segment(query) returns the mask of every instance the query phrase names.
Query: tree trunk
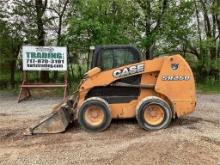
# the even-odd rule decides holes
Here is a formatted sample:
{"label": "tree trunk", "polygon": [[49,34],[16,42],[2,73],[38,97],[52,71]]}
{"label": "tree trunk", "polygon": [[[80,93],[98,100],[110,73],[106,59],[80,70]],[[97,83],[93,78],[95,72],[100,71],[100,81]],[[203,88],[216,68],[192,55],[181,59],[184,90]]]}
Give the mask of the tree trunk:
{"label": "tree trunk", "polygon": [[12,59],[10,63],[10,83],[12,88],[14,88],[15,84],[15,75],[16,61],[15,59]]}
{"label": "tree trunk", "polygon": [[[145,8],[146,7],[145,11],[146,9],[145,20],[145,33],[146,39],[149,38],[150,38],[151,33],[151,29],[150,25],[151,26],[150,22],[151,14],[151,6],[150,1],[146,1],[146,2],[145,6],[146,4]],[[151,47],[152,44],[150,40],[150,44],[149,42],[145,47],[145,55],[147,60],[152,58],[152,54]]]}
{"label": "tree trunk", "polygon": [[200,24],[199,13],[197,5],[197,2],[195,1],[196,16],[197,22],[197,29],[199,36],[199,51],[201,54],[202,50],[202,42],[201,31]]}
{"label": "tree trunk", "polygon": [[151,18],[152,20],[151,8],[151,1],[147,0],[145,3],[145,5],[142,4],[142,9],[143,7],[146,11],[145,16],[145,35],[147,39],[148,37],[148,43],[146,45],[145,49],[145,53],[146,59],[152,59],[153,57],[154,50],[155,46],[156,39],[153,37],[151,37],[155,35],[153,34],[158,32],[156,31],[161,28],[161,21],[163,18],[165,12],[168,6],[168,0],[163,0],[159,1],[160,3],[159,8],[160,12],[157,17],[156,24],[156,25],[152,30],[151,25],[152,25]]}
{"label": "tree trunk", "polygon": [[22,46],[18,45],[17,47],[13,47],[12,50],[12,54],[13,56],[10,63],[10,83],[12,88],[16,87],[15,86],[15,77],[16,63],[17,58],[19,54],[20,48]]}
{"label": "tree trunk", "polygon": [[[59,25],[57,35],[57,46],[61,46],[61,37],[62,23],[62,17],[60,17],[59,20]],[[53,80],[56,81],[58,76],[58,71],[54,71]]]}
{"label": "tree trunk", "polygon": [[[208,40],[212,40],[212,46],[211,44],[210,48],[206,49],[208,50],[206,51],[210,53],[210,59],[215,59],[216,54],[216,50],[214,42],[215,42],[214,39],[215,41],[215,36],[211,35],[214,34],[216,33],[214,33],[216,29],[212,29],[211,24],[211,23],[208,12],[207,6],[203,0],[200,0],[201,5],[202,9],[203,17],[204,17],[205,31],[206,37]],[[215,20],[216,19],[212,20],[215,21]],[[213,24],[214,26],[214,21]]]}
{"label": "tree trunk", "polygon": [[[220,58],[220,14],[216,14],[216,18],[218,33],[218,39],[217,40],[218,44],[217,57],[218,58]],[[220,1],[218,0],[217,1],[217,3],[216,4],[218,9],[220,9]]]}
{"label": "tree trunk", "polygon": [[[63,17],[66,10],[67,6],[69,2],[69,0],[66,0],[64,3],[64,5],[60,14],[58,14],[59,18],[59,22],[57,34],[57,46],[61,46],[61,38],[62,40],[61,36],[62,30]],[[54,71],[53,79],[55,82],[58,76],[58,71]],[[59,3],[61,3],[60,0]]]}
{"label": "tree trunk", "polygon": [[[45,34],[44,30],[43,21],[42,17],[43,17],[47,4],[47,0],[45,0],[45,1],[44,5],[42,0],[35,0],[35,4],[37,16],[37,20],[38,34],[37,33],[38,41],[38,45],[41,46],[45,46],[44,34]],[[40,80],[43,82],[49,82],[49,72],[47,71],[41,71],[40,76]]]}

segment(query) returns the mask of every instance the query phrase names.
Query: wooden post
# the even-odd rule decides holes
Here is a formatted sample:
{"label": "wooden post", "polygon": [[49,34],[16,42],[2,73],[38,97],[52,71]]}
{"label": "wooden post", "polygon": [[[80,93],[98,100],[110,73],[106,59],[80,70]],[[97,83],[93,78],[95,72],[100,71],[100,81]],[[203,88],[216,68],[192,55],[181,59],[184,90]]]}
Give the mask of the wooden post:
{"label": "wooden post", "polygon": [[63,100],[65,100],[67,98],[68,88],[68,81],[67,80],[68,74],[66,70],[64,73],[64,84],[66,85],[64,89],[64,96]]}
{"label": "wooden post", "polygon": [[29,98],[30,96],[31,98],[31,94],[29,88],[28,88],[23,87],[25,84],[27,80],[27,75],[26,71],[23,71],[22,74],[22,80],[23,78],[22,83],[20,89],[20,90],[17,101],[18,103],[25,99]]}

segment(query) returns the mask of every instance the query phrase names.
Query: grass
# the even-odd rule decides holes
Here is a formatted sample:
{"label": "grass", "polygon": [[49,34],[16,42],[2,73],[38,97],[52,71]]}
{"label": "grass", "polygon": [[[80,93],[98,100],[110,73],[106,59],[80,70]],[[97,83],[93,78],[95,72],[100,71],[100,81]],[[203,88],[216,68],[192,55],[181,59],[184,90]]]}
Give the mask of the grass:
{"label": "grass", "polygon": [[14,88],[6,88],[0,89],[0,93],[5,93],[3,92],[7,93],[10,93],[16,95],[18,95],[20,88],[18,88],[17,86]]}
{"label": "grass", "polygon": [[198,83],[196,87],[197,89],[197,91],[207,93],[220,93],[220,82],[218,83],[213,84],[207,83]]}

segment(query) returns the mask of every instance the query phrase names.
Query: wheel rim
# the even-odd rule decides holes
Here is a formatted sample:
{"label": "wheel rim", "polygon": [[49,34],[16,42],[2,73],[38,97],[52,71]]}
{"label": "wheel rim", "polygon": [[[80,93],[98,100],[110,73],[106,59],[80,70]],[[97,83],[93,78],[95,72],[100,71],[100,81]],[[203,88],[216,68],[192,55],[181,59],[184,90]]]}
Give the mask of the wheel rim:
{"label": "wheel rim", "polygon": [[158,125],[162,123],[164,119],[165,116],[164,111],[162,107],[158,105],[151,105],[147,106],[144,110],[144,118],[145,122],[149,123],[151,125]]}
{"label": "wheel rim", "polygon": [[85,118],[86,122],[92,126],[97,126],[101,124],[104,120],[104,113],[101,107],[93,105],[93,106],[88,107],[86,111],[85,112]]}

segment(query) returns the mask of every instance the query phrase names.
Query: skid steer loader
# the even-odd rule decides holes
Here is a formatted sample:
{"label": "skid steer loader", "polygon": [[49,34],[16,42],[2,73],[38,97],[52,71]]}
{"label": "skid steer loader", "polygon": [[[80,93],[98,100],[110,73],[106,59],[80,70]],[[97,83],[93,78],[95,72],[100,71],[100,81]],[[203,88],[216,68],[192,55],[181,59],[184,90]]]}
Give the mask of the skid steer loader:
{"label": "skid steer loader", "polygon": [[138,50],[130,46],[96,46],[90,61],[90,70],[84,76],[78,88],[78,91],[70,98],[66,102],[59,105],[55,108],[53,112],[37,124],[29,129],[31,134],[46,133],[53,133],[64,132],[67,126],[76,119],[81,127],[88,131],[102,131],[109,127],[112,119],[117,119],[136,118],[140,127],[146,130],[157,130],[169,127],[172,118],[179,117],[190,113],[194,111],[196,103],[195,96],[195,84],[193,74],[188,64],[180,55],[164,56],[155,58],[151,60],[143,60]]}

